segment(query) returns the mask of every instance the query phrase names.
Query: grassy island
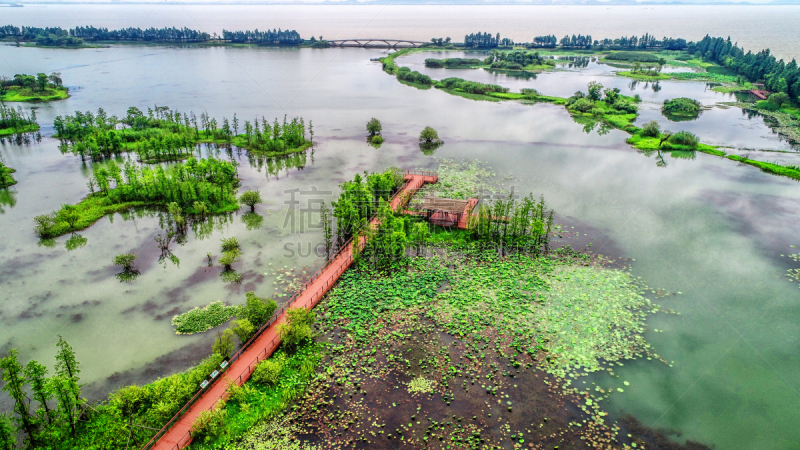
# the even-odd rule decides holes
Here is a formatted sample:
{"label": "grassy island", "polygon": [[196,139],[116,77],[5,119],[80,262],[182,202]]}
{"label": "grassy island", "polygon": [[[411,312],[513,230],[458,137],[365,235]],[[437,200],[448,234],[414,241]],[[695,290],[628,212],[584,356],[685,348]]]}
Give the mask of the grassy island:
{"label": "grassy island", "polygon": [[53,73],[49,75],[42,73],[35,75],[17,74],[11,79],[5,76],[0,76],[0,101],[5,102],[32,102],[62,100],[69,97],[69,89],[64,86],[59,73]]}
{"label": "grassy island", "polygon": [[662,108],[662,113],[668,118],[674,121],[687,120],[691,120],[697,118],[700,114],[702,105],[696,100],[683,97],[664,101]]}
{"label": "grassy island", "polygon": [[105,215],[139,206],[151,206],[166,207],[173,203],[188,215],[201,217],[207,214],[230,212],[239,208],[235,193],[239,183],[233,163],[213,158],[201,160],[190,157],[188,161],[165,168],[159,165],[154,168],[140,167],[129,160],[121,168],[112,160],[104,167],[95,167],[93,175],[87,184],[91,193],[77,205],[64,205],[59,210],[34,218],[37,234],[42,238],[52,238],[87,228]]}
{"label": "grassy island", "polygon": [[39,126],[36,119],[35,111],[31,110],[30,114],[26,114],[20,106],[16,109],[0,103],[0,137],[24,133],[33,132],[39,130]]}
{"label": "grassy island", "polygon": [[12,175],[16,170],[7,166],[0,160],[0,189],[8,187],[13,185],[17,183],[17,182]]}
{"label": "grassy island", "polygon": [[[294,118],[290,121],[285,117],[281,124],[276,118],[271,125],[266,119],[244,122],[244,131],[240,133],[240,122],[235,113],[232,122],[224,117],[222,123],[202,112],[199,118],[193,113],[182,113],[163,106],[149,107],[146,115],[136,107],[128,108],[126,117],[109,116],[101,107],[96,114],[76,112],[74,116],[58,116],[54,119],[55,137],[64,142],[64,150],[80,156],[84,159],[100,160],[122,152],[135,152],[142,163],[153,163],[183,160],[193,155],[197,143],[232,144],[249,150],[260,155],[271,157],[281,156],[305,151],[312,145],[311,138],[306,138],[306,126],[303,118]],[[313,128],[309,123],[309,132],[313,135]]]}

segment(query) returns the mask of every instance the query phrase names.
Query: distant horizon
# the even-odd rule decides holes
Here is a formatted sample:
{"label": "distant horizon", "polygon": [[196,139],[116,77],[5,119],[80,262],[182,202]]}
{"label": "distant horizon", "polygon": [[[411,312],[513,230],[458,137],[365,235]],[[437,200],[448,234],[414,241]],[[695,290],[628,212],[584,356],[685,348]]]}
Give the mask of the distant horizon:
{"label": "distant horizon", "polygon": [[394,5],[399,6],[562,6],[611,6],[615,7],[624,6],[800,6],[800,0],[700,0],[696,1],[686,0],[611,0],[495,0],[402,0],[398,1],[392,0],[299,0],[265,1],[261,0],[245,1],[240,0],[232,1],[208,0],[167,1],[141,0],[95,0],[61,1],[45,0],[39,1],[31,0],[0,2],[0,7],[8,7],[30,5],[120,5],[144,4],[180,5],[278,6],[282,5],[305,6],[338,5],[350,6]]}

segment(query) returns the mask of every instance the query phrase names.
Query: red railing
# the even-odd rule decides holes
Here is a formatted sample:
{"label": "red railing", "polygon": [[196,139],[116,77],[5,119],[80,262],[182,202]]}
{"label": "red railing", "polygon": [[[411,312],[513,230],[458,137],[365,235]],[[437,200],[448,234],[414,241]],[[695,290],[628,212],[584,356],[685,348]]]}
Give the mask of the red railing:
{"label": "red railing", "polygon": [[[323,296],[338,280],[341,275],[353,262],[352,243],[352,237],[340,246],[336,253],[301,286],[290,299],[279,308],[273,315],[236,353],[229,358],[226,369],[242,355],[289,307],[302,305],[292,305],[299,296],[326,270],[344,253],[351,251],[344,261],[339,261],[335,273],[330,275],[328,280],[317,290],[303,306],[308,308]],[[196,402],[202,395],[207,390],[213,385],[215,381],[222,378],[221,373],[205,387],[201,389],[163,426],[141,450],[147,450],[153,448],[158,441]],[[258,354],[253,362],[249,364],[246,370],[239,374],[235,380],[240,386],[249,378],[258,362],[262,361],[270,356],[281,342],[276,335],[263,351]],[[189,431],[171,449],[179,450],[189,443],[192,439]],[[407,180],[391,198],[390,203],[409,186],[412,180]],[[434,172],[414,172],[406,171],[406,175],[439,176]],[[414,184],[410,189],[416,190],[425,183],[423,179],[416,179]],[[213,410],[224,397],[213,404],[208,410]],[[376,219],[374,214],[369,220],[370,224]]]}

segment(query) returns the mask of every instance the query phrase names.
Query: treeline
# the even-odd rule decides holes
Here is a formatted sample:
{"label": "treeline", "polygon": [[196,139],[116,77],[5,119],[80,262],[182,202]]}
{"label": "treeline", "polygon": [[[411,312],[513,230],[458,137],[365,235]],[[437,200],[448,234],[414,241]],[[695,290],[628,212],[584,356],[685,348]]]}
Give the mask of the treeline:
{"label": "treeline", "polygon": [[[41,450],[110,450],[142,448],[170,418],[178,412],[201,388],[201,383],[212,380],[210,373],[225,370],[219,365],[270,320],[277,307],[274,301],[256,296],[254,292],[247,292],[246,303],[237,308],[237,320],[233,321],[230,328],[216,338],[211,348],[211,355],[189,370],[162,378],[142,386],[135,384],[120,388],[110,393],[105,401],[91,404],[82,396],[80,376],[83,368],[73,348],[59,336],[53,373],[35,359],[24,363],[17,349],[11,349],[0,361],[0,373],[4,382],[3,389],[13,401],[13,408],[10,414],[0,414],[0,450],[14,450],[20,442],[25,448]],[[307,310],[288,309],[288,323],[278,329],[282,342],[278,355],[260,363],[251,379],[256,385],[265,383],[264,369],[281,360],[281,353],[293,354],[297,349],[304,347],[313,333],[314,314]],[[280,384],[282,388],[295,387],[294,377],[290,379],[288,371],[280,371],[265,382],[270,386]],[[193,434],[199,442],[208,431],[206,427],[192,427]],[[280,402],[271,410],[278,412],[292,401],[288,397],[285,404]],[[232,394],[228,401],[241,404]]]}
{"label": "treeline", "polygon": [[560,46],[567,48],[591,48],[593,43],[591,35],[577,35],[577,36],[573,34],[572,36],[565,35],[560,41]]}
{"label": "treeline", "polygon": [[274,30],[260,31],[256,29],[253,31],[248,30],[244,31],[228,31],[223,29],[222,36],[223,39],[231,42],[240,43],[280,44],[300,44],[304,41],[296,30]]}
{"label": "treeline", "polygon": [[480,204],[470,217],[469,229],[474,239],[492,243],[503,253],[518,251],[537,255],[547,253],[550,234],[553,228],[554,210],[548,210],[543,197],[538,201],[534,200],[531,194],[517,202],[512,196],[506,200],[498,199],[491,203],[487,202]]}
{"label": "treeline", "polygon": [[494,36],[485,32],[472,33],[474,34],[465,35],[464,42],[464,47],[489,48],[494,48],[500,46],[513,46],[514,42],[507,38],[501,38],[499,32]]}
{"label": "treeline", "polygon": [[616,39],[604,39],[601,41],[595,41],[593,45],[598,46],[602,49],[606,48],[611,49],[655,49],[678,50],[682,50],[686,49],[688,45],[685,39],[664,37],[660,40],[654,36],[647,33],[641,37],[633,36],[628,37],[624,36]]}
{"label": "treeline", "polygon": [[558,41],[555,35],[548,35],[544,36],[537,36],[533,38],[533,42],[528,44],[527,46],[532,47],[544,47],[553,48],[557,45]]}
{"label": "treeline", "polygon": [[550,65],[555,66],[555,60],[548,58],[544,58],[537,52],[533,52],[520,50],[502,51],[492,50],[489,56],[484,60],[484,64],[488,65],[492,68],[503,69],[520,69],[526,66],[533,65]]}
{"label": "treeline", "polygon": [[185,27],[180,29],[175,27],[153,28],[142,29],[129,27],[117,30],[109,30],[106,28],[98,28],[91,26],[77,27],[69,30],[69,35],[89,41],[142,41],[165,42],[204,42],[210,40],[211,36],[208,33],[190,29]]}
{"label": "treeline", "polygon": [[239,183],[234,163],[213,158],[198,160],[192,157],[188,161],[166,168],[159,165],[154,168],[141,167],[128,160],[122,168],[112,160],[104,167],[96,166],[87,184],[91,194],[77,205],[64,205],[61,209],[50,214],[34,217],[36,233],[42,238],[51,238],[86,228],[109,212],[117,211],[119,206],[156,205],[165,206],[173,202],[188,214],[222,213],[237,210],[238,204],[235,193]]}
{"label": "treeline", "polygon": [[[94,160],[102,159],[123,151],[135,150],[143,162],[156,162],[186,158],[197,143],[206,142],[230,144],[256,151],[266,152],[274,156],[304,149],[310,146],[310,139],[306,139],[306,125],[303,118],[284,119],[281,125],[276,118],[272,126],[264,117],[260,123],[257,117],[253,124],[247,120],[244,124],[244,134],[240,134],[240,121],[235,113],[231,122],[224,116],[221,123],[204,112],[198,117],[193,112],[187,113],[156,105],[145,113],[135,107],[129,107],[126,117],[109,116],[101,107],[96,113],[76,111],[74,116],[57,116],[54,120],[55,137],[61,139],[67,150],[84,158],[88,156]],[[313,138],[313,128],[309,123],[309,130]]]}
{"label": "treeline", "polygon": [[452,90],[473,94],[480,94],[485,95],[494,92],[505,93],[509,91],[509,89],[498,85],[488,84],[466,80],[459,78],[452,77],[441,80],[435,84],[437,88],[451,89]]}
{"label": "treeline", "polygon": [[[219,39],[214,35],[185,27],[181,28],[172,27],[156,28],[152,27],[145,29],[130,27],[111,31],[107,28],[90,26],[81,26],[70,29],[63,29],[59,27],[19,27],[11,25],[0,26],[0,39],[5,38],[17,39],[23,41],[33,41],[42,46],[80,46],[86,41],[131,41],[154,42],[206,42]],[[257,30],[251,31],[233,31],[223,30],[222,40],[233,42],[244,42],[282,44],[300,44],[304,42],[296,30],[283,30],[261,31]]]}
{"label": "treeline", "polygon": [[688,44],[687,52],[696,54],[709,61],[715,62],[734,71],[746,77],[753,82],[764,80],[767,89],[774,92],[781,92],[786,94],[795,101],[800,101],[800,72],[795,58],[787,64],[782,60],[777,60],[768,49],[754,53],[750,51],[746,52],[729,38],[725,39],[721,37],[713,38],[706,35],[700,42]]}

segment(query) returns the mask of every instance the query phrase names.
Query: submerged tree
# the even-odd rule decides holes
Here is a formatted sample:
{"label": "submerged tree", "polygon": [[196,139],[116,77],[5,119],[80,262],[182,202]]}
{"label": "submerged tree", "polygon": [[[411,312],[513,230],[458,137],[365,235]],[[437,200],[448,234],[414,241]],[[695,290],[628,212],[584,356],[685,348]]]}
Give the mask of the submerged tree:
{"label": "submerged tree", "polygon": [[262,203],[262,199],[258,190],[246,190],[240,197],[240,202],[250,207],[251,208],[251,212],[255,212],[255,205]]}
{"label": "submerged tree", "polygon": [[382,128],[380,121],[376,118],[371,118],[369,122],[367,123],[366,128],[370,136],[373,136],[381,134]]}

